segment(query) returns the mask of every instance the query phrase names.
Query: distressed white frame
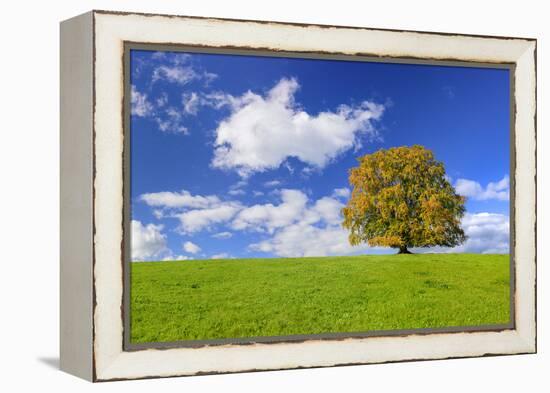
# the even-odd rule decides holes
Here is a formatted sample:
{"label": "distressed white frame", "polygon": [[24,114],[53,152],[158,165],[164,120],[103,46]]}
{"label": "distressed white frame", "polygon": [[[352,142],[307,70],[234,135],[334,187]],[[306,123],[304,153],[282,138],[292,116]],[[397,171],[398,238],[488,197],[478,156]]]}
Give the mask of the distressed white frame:
{"label": "distressed white frame", "polygon": [[[80,375],[93,380],[128,379],[161,376],[173,376],[253,370],[266,370],[427,359],[505,354],[532,353],[536,351],[536,247],[536,166],[536,41],[531,39],[516,39],[334,27],[152,15],[93,12],[80,17],[93,20],[91,36],[94,48],[93,93],[94,97],[92,152],[95,167],[93,213],[95,232],[93,236],[93,292],[96,304],[93,308],[92,360],[88,353],[76,358],[85,370]],[[310,340],[300,343],[281,343],[242,345],[225,345],[196,348],[150,349],[127,352],[123,351],[123,320],[121,314],[123,291],[122,249],[123,193],[123,52],[125,42],[194,45],[217,47],[253,48],[294,52],[315,52],[494,63],[515,63],[515,143],[516,169],[515,216],[511,217],[515,226],[515,329],[496,332],[477,332],[420,334],[397,337],[377,337],[330,340]],[[91,379],[86,373],[91,366]]]}

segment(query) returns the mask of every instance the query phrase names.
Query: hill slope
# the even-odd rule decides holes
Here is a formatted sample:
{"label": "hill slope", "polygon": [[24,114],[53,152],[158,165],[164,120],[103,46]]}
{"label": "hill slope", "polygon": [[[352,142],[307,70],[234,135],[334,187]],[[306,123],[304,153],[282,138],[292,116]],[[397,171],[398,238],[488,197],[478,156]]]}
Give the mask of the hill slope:
{"label": "hill slope", "polygon": [[510,317],[509,255],[445,254],[415,254],[411,255],[381,255],[337,257],[267,259],[246,259],[135,263],[131,263],[131,342],[136,343],[186,340],[329,333],[334,332],[361,332],[374,330],[426,328],[499,324],[507,323]]}

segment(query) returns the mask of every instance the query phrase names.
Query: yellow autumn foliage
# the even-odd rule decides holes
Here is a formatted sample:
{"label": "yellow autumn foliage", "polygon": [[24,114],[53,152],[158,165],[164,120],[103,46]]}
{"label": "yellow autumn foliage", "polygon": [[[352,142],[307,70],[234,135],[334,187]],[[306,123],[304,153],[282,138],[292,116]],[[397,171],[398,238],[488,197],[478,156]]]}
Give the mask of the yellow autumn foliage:
{"label": "yellow autumn foliage", "polygon": [[350,231],[349,238],[350,244],[355,245],[366,242],[371,246],[381,246],[399,248],[400,252],[408,252],[409,247],[457,246],[465,241],[466,237],[460,225],[460,221],[465,211],[464,204],[465,198],[457,194],[445,175],[445,169],[442,163],[435,160],[433,152],[419,145],[383,149],[359,158],[359,165],[350,170],[349,181],[352,188],[351,197],[342,211],[344,217],[343,226]]}

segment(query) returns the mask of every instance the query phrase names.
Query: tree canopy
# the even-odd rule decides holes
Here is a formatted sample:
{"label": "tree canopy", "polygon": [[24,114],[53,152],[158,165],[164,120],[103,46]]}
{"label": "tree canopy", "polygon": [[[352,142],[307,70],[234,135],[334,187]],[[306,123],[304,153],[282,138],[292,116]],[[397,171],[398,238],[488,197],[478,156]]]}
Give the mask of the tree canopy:
{"label": "tree canopy", "polygon": [[352,188],[351,197],[342,211],[344,217],[343,226],[349,230],[349,241],[352,246],[365,242],[372,246],[381,246],[398,248],[400,253],[409,253],[409,247],[457,246],[464,242],[466,237],[460,225],[460,221],[465,211],[463,196],[458,195],[445,174],[445,169],[442,163],[435,160],[433,152],[419,145],[383,149],[359,158],[359,165],[350,170],[349,181]]}

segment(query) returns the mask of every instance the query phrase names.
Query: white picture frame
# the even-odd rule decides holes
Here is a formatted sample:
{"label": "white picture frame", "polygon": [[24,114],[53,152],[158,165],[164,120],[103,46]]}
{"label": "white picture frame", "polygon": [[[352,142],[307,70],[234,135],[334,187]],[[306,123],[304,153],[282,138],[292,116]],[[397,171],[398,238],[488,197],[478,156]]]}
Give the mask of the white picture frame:
{"label": "white picture frame", "polygon": [[[177,16],[92,11],[61,23],[61,333],[61,369],[90,381],[98,381],[284,369],[436,359],[532,353],[536,350],[536,40],[523,38],[489,37],[349,27],[306,25]],[[124,199],[124,43],[195,46],[232,50],[281,51],[305,56],[327,54],[347,56],[362,56],[420,62],[473,62],[511,65],[513,69],[514,130],[512,148],[514,164],[511,198],[514,207],[512,216],[514,305],[513,326],[499,331],[456,331],[390,336],[355,337],[331,339],[308,339],[295,342],[236,344],[180,348],[124,350],[124,248],[123,225]]]}

